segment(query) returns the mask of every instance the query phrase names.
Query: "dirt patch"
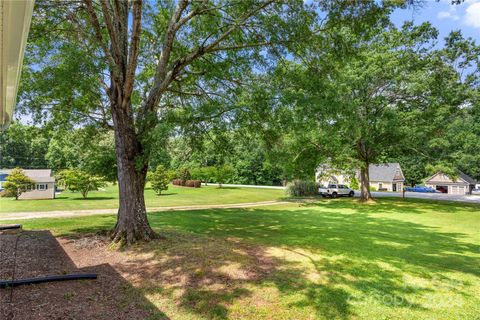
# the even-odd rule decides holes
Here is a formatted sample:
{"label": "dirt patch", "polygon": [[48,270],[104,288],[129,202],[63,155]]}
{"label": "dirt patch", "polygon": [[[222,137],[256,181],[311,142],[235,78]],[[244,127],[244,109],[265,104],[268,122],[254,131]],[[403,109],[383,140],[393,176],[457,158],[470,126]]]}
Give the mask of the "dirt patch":
{"label": "dirt patch", "polygon": [[87,266],[79,267],[64,250],[57,240],[47,231],[25,231],[15,234],[0,234],[0,279],[7,280],[49,275],[58,275],[74,273],[98,273],[98,280],[88,280],[48,283],[4,289],[0,289],[0,319],[11,319],[146,319],[152,312],[153,307],[140,295],[136,294],[134,289],[116,270],[106,263],[93,263]]}
{"label": "dirt patch", "polygon": [[[241,305],[265,308],[275,302],[278,292],[272,288],[270,294],[259,296],[258,286],[277,282],[279,277],[296,279],[299,274],[295,269],[295,262],[290,264],[273,248],[248,245],[240,239],[232,238],[225,239],[169,230],[162,233],[163,239],[125,249],[112,249],[107,237],[96,235],[80,235],[76,237],[55,238],[47,231],[24,232],[20,235],[0,235],[1,244],[0,253],[8,259],[1,259],[0,278],[9,280],[13,274],[13,261],[12,254],[17,245],[15,278],[57,274],[97,272],[99,279],[92,281],[75,281],[27,286],[0,290],[0,319],[170,319],[184,318],[193,319],[219,319],[236,318],[231,309],[233,304]],[[284,288],[292,291],[296,288]]]}
{"label": "dirt patch", "polygon": [[126,250],[116,250],[110,249],[108,240],[95,237],[92,241],[97,244],[95,250],[90,250],[89,238],[75,239],[62,238],[58,240],[70,257],[81,267],[99,263],[108,263],[136,288],[140,289],[144,294],[158,306],[162,307],[162,301],[166,301],[172,307],[183,312],[198,315],[202,318],[226,318],[229,306],[234,300],[249,296],[251,292],[245,289],[245,285],[255,283],[263,280],[275,271],[274,257],[270,258],[268,252],[262,248],[245,245],[237,241],[206,237],[173,231],[162,232],[164,239],[141,245],[131,247]]}

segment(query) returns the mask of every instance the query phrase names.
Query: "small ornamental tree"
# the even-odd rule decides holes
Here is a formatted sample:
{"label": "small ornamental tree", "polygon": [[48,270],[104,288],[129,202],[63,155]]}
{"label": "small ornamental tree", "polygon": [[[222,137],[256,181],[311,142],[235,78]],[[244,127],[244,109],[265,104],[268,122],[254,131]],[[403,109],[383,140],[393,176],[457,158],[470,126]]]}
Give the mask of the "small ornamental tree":
{"label": "small ornamental tree", "polygon": [[6,181],[3,185],[5,192],[4,196],[9,197],[14,197],[17,201],[21,194],[35,187],[35,182],[27,176],[25,175],[24,171],[19,168],[15,168],[11,172],[6,179]]}
{"label": "small ornamental tree", "polygon": [[70,191],[75,192],[81,192],[83,199],[87,198],[89,192],[98,190],[100,188],[105,186],[106,182],[101,178],[90,174],[84,171],[77,169],[70,169],[62,171],[60,175],[62,178],[64,184]]}
{"label": "small ornamental tree", "polygon": [[168,185],[172,178],[172,174],[168,169],[167,171],[163,165],[158,165],[155,171],[153,172],[149,172],[147,176],[147,180],[151,183],[152,188],[157,195],[160,195],[162,191],[167,190],[168,190]]}
{"label": "small ornamental tree", "polygon": [[223,165],[225,166],[218,167],[216,170],[216,179],[220,189],[221,187],[222,189],[222,184],[224,183],[233,175],[234,171],[232,167],[228,165]]}

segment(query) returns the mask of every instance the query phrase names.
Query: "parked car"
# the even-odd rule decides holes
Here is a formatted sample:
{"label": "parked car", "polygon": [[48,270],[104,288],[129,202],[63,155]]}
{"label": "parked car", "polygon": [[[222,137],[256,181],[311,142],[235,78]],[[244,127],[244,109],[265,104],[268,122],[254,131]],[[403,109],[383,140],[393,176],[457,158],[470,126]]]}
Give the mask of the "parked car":
{"label": "parked car", "polygon": [[472,189],[471,194],[474,195],[480,195],[480,188],[474,188],[476,189]]}
{"label": "parked car", "polygon": [[326,188],[324,187],[320,187],[318,191],[320,192],[318,193],[324,197],[329,197],[336,198],[340,196],[346,196],[353,197],[354,195],[354,191],[347,186],[345,185],[337,184],[339,185],[333,184],[329,184]]}
{"label": "parked car", "polygon": [[416,192],[431,193],[435,193],[436,191],[436,190],[430,187],[419,185],[420,186],[411,187],[407,187],[406,186],[405,191]]}

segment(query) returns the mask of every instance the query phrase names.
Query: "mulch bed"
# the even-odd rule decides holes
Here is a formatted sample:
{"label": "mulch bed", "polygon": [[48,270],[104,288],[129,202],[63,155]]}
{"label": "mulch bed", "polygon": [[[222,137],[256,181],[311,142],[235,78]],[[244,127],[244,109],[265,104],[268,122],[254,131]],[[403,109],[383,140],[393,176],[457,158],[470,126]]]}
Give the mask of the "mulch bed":
{"label": "mulch bed", "polygon": [[[97,265],[93,264],[82,266],[77,265],[75,259],[83,259],[77,256],[73,260],[62,245],[49,231],[10,231],[0,233],[0,279],[5,280],[27,278],[39,276],[68,274],[75,273],[98,273],[98,280],[81,280],[30,285],[4,289],[0,289],[0,319],[34,319],[38,320],[45,319],[144,319],[148,318],[154,308],[149,303],[142,295],[136,293],[136,289],[115,270],[111,265],[106,263]],[[89,250],[82,250],[83,257],[88,260]],[[95,240],[89,239],[88,245],[95,245]]]}

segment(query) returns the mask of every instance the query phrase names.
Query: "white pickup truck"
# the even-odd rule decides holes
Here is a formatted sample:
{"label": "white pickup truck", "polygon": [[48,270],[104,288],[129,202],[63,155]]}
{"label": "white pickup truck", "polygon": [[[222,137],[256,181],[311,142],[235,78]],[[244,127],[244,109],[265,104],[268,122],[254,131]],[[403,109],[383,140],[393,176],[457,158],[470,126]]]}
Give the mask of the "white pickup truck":
{"label": "white pickup truck", "polygon": [[326,188],[324,187],[320,187],[318,191],[321,196],[325,197],[329,197],[336,198],[340,196],[344,196],[353,197],[354,195],[354,191],[347,186],[346,185],[338,184],[329,184]]}

